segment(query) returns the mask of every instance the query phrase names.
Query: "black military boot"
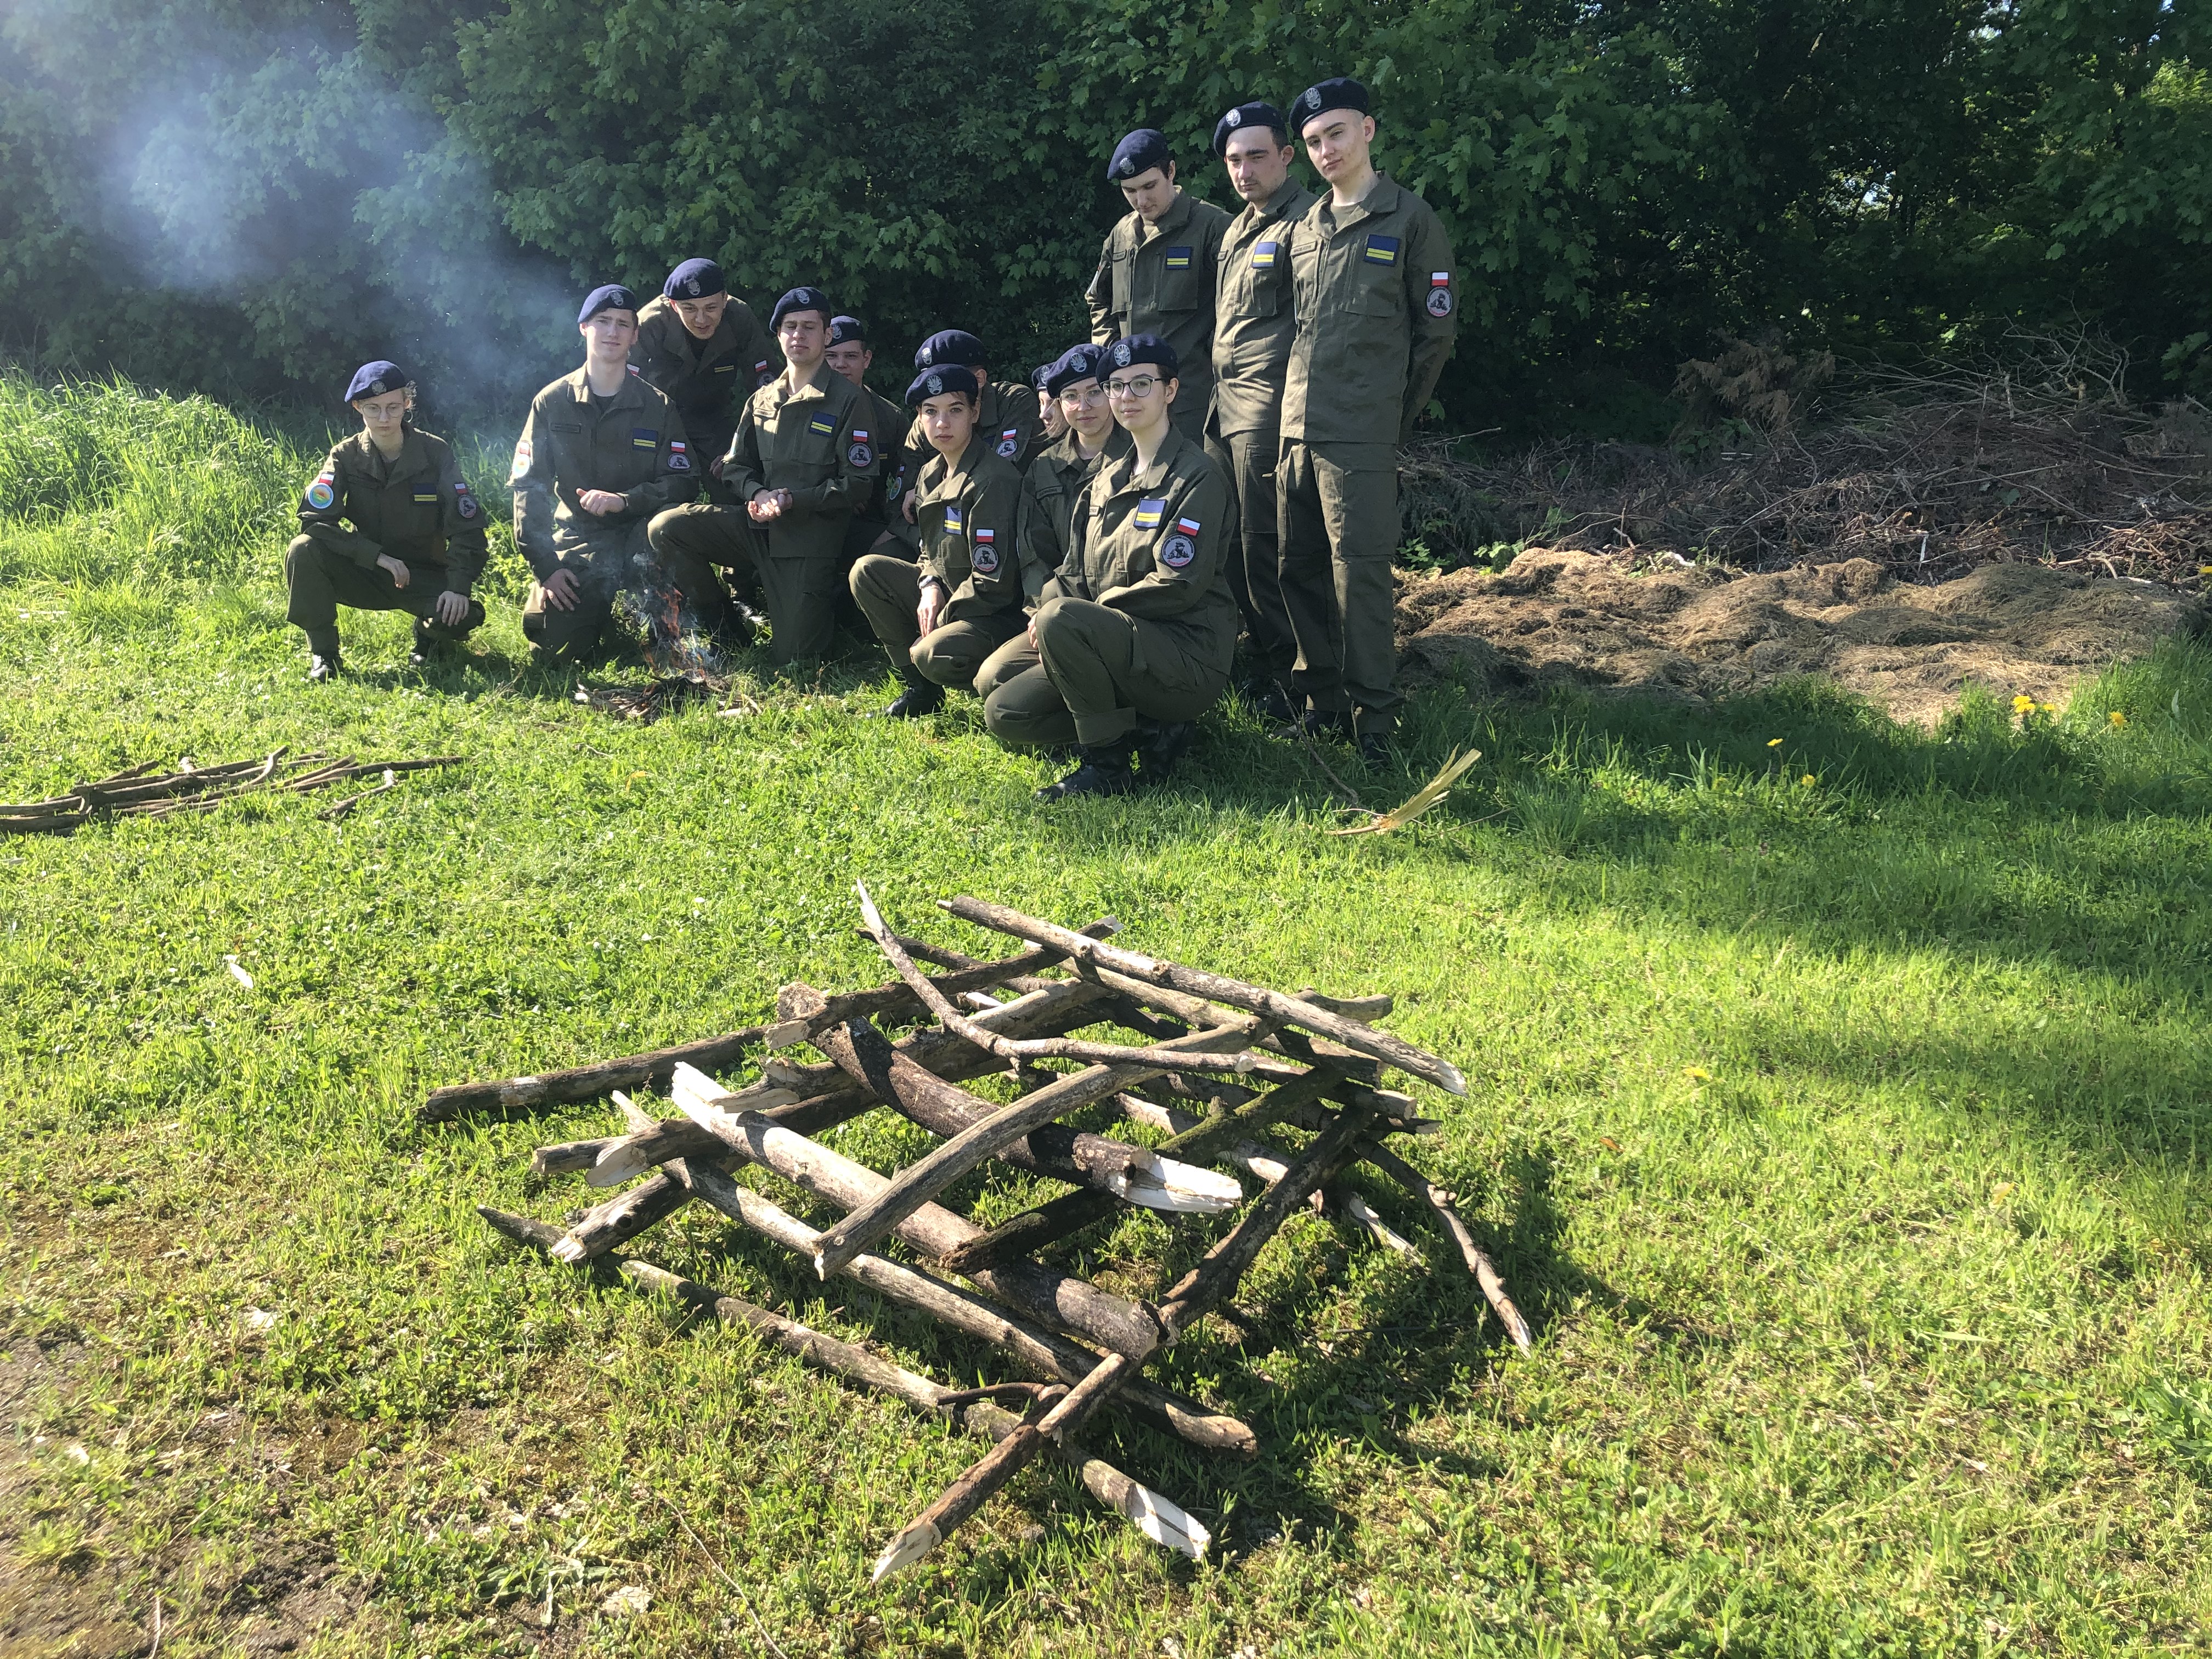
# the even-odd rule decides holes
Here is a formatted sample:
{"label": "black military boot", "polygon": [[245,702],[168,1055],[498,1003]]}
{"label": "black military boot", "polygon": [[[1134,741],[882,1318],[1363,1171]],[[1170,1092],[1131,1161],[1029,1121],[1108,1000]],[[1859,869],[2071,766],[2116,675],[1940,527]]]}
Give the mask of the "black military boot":
{"label": "black military boot", "polygon": [[1080,796],[1115,796],[1133,793],[1139,786],[1131,765],[1136,744],[1127,737],[1108,744],[1085,745],[1083,763],[1072,774],[1036,792],[1038,800],[1051,801]]}
{"label": "black military boot", "polygon": [[947,697],[945,689],[932,683],[922,681],[909,684],[898,697],[880,712],[880,717],[896,720],[912,720],[935,714],[944,707]]}
{"label": "black military boot", "polygon": [[1391,733],[1387,731],[1370,731],[1358,735],[1357,741],[1358,752],[1363,764],[1371,769],[1383,769],[1393,764],[1395,758]]}
{"label": "black military boot", "polygon": [[1148,784],[1160,783],[1169,776],[1195,739],[1195,723],[1191,721],[1161,722],[1146,721],[1140,726],[1138,744],[1142,780]]}
{"label": "black military boot", "polygon": [[428,623],[418,619],[414,624],[412,641],[409,659],[409,665],[418,668],[426,665],[437,652],[441,642],[438,636],[432,632]]}
{"label": "black military boot", "polygon": [[1295,742],[1303,735],[1321,738],[1333,738],[1351,741],[1353,736],[1352,715],[1347,711],[1328,711],[1308,709],[1271,733],[1278,740]]}
{"label": "black military boot", "polygon": [[1297,710],[1289,693],[1279,680],[1272,675],[1262,673],[1249,678],[1237,688],[1237,696],[1263,720],[1279,726],[1287,725],[1297,719]]}
{"label": "black military boot", "polygon": [[320,638],[310,635],[308,641],[311,655],[307,679],[309,684],[321,684],[334,678],[343,672],[339,640],[334,630]]}

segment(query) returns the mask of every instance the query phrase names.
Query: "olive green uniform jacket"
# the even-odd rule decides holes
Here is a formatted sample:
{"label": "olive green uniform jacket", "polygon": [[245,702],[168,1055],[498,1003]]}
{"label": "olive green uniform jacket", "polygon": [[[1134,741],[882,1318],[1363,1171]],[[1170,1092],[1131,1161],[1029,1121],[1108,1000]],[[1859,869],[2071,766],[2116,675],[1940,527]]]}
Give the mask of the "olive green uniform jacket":
{"label": "olive green uniform jacket", "polygon": [[1117,424],[1111,426],[1100,453],[1086,460],[1077,453],[1077,436],[1072,429],[1041,450],[1024,473],[1018,537],[1025,594],[1034,603],[1046,581],[1058,571],[1072,538],[1073,517],[1083,488],[1104,463],[1108,465],[1128,453],[1132,445],[1126,430]]}
{"label": "olive green uniform jacket", "polygon": [[875,412],[870,400],[824,362],[794,392],[781,376],[752,393],[741,415],[722,473],[741,507],[761,490],[787,489],[793,499],[783,514],[766,526],[769,556],[775,560],[817,560],[834,564],[841,552],[847,522],[873,489],[881,462],[873,432]]}
{"label": "olive green uniform jacket", "polygon": [[374,568],[380,556],[392,556],[413,568],[429,568],[441,573],[445,588],[466,597],[486,561],[487,544],[481,505],[442,438],[407,428],[398,457],[387,463],[365,432],[357,433],[331,448],[320,471],[302,492],[298,512],[302,535],[364,569]]}
{"label": "olive green uniform jacket", "polygon": [[1179,387],[1174,413],[1179,428],[1192,436],[1200,430],[1212,392],[1216,275],[1220,247],[1231,219],[1224,210],[1182,191],[1155,226],[1149,227],[1133,210],[1124,216],[1105,239],[1100,262],[1087,295],[1092,325],[1091,341],[1103,345],[1139,333],[1155,333],[1173,347],[1177,356]]}
{"label": "olive green uniform jacket", "polygon": [[[552,574],[567,551],[625,546],[656,513],[691,498],[699,466],[690,452],[681,418],[663,394],[634,372],[608,400],[594,399],[583,368],[548,385],[533,399],[511,471],[516,541],[534,574],[541,582]],[[588,514],[576,504],[585,489],[623,495],[623,509],[610,516]]]}
{"label": "olive green uniform jacket", "polygon": [[1317,202],[1315,194],[1291,178],[1264,205],[1249,205],[1230,224],[1218,246],[1212,357],[1214,381],[1212,430],[1223,438],[1246,433],[1261,433],[1272,438],[1279,425],[1285,376],[1297,325],[1289,243],[1291,229]]}
{"label": "olive green uniform jacket", "polygon": [[978,430],[954,466],[937,453],[922,471],[917,488],[916,521],[921,541],[920,575],[943,584],[949,594],[939,620],[944,624],[1020,611],[1024,599],[1018,538],[1023,479],[1011,461],[995,453],[992,434]]}
{"label": "olive green uniform jacket", "polygon": [[1452,348],[1456,326],[1457,283],[1453,253],[1439,219],[1420,198],[1378,173],[1363,202],[1340,210],[1322,198],[1291,228],[1288,240],[1297,325],[1286,365],[1281,428],[1283,438],[1322,446],[1341,444],[1394,446],[1410,438]]}
{"label": "olive green uniform jacket", "polygon": [[776,354],[753,311],[741,300],[732,295],[713,335],[701,342],[686,329],[671,299],[654,298],[639,313],[639,334],[630,358],[641,376],[665,394],[681,416],[699,468],[707,470],[726,452],[743,403],[770,375]]}

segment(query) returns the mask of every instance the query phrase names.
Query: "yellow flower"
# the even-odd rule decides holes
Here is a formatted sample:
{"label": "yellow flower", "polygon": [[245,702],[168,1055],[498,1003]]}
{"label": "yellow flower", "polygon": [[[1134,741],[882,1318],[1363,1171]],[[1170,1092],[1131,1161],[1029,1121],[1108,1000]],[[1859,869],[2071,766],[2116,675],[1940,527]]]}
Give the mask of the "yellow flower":
{"label": "yellow flower", "polygon": [[2012,704],[2014,713],[2019,715],[2024,716],[2034,711],[2038,706],[2034,698],[2026,695],[2016,695]]}
{"label": "yellow flower", "polygon": [[1692,1066],[1682,1068],[1685,1078],[1693,1082],[1699,1083],[1711,1082],[1711,1075],[1705,1068]]}
{"label": "yellow flower", "polygon": [[1770,749],[1780,747],[1785,739],[1778,737],[1773,739],[1769,740],[1767,745]]}
{"label": "yellow flower", "polygon": [[1801,786],[1808,787],[1814,787],[1817,781],[1815,775],[1811,774],[1805,774],[1801,779]]}
{"label": "yellow flower", "polygon": [[2044,713],[2055,714],[2057,713],[2056,705],[2052,703],[2045,702],[2039,705],[2039,709]]}
{"label": "yellow flower", "polygon": [[2111,726],[2116,729],[2124,727],[2128,723],[2127,716],[2123,711],[2115,710],[2111,712],[2108,717]]}
{"label": "yellow flower", "polygon": [[2008,1182],[1997,1182],[1992,1188],[1990,1196],[1991,1204],[2002,1205],[2015,1190],[2014,1183]]}

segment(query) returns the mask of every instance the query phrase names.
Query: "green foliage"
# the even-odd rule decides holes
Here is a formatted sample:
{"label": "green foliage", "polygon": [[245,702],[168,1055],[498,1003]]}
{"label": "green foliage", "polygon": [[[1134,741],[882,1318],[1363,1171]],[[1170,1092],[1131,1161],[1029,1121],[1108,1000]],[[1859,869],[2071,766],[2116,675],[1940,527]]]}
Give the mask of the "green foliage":
{"label": "green foliage", "polygon": [[2204,384],[2201,297],[2212,274],[2212,110],[2201,20],[2154,0],[1391,0],[1353,9],[1304,0],[836,0],[803,9],[765,0],[485,0],[459,9],[415,0],[24,0],[0,19],[0,342],[43,361],[206,389],[283,390],[319,401],[365,356],[397,355],[448,400],[502,411],[571,358],[575,291],[610,277],[651,287],[681,257],[716,254],[757,303],[800,281],[820,282],[875,324],[889,377],[911,337],[951,322],[978,327],[1017,373],[1082,329],[1081,290],[1119,203],[1100,166],[1119,133],[1147,122],[1170,132],[1191,188],[1235,206],[1207,143],[1218,110],[1255,94],[1285,103],[1321,74],[1357,72],[1376,91],[1381,161],[1443,214],[1466,274],[1466,328],[1443,390],[1447,420],[1464,427],[1653,423],[1622,401],[1623,377],[1657,388],[1720,331],[1789,330],[1800,345],[1890,349],[1993,337],[2009,325],[2100,325],[2177,385]]}

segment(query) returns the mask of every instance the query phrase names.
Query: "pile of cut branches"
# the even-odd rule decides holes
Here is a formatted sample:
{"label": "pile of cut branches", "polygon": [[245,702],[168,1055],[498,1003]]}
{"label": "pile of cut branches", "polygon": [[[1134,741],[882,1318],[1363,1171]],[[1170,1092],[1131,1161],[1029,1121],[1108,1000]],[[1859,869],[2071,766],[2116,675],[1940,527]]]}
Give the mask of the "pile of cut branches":
{"label": "pile of cut branches", "polygon": [[1446,440],[1415,445],[1401,465],[1406,530],[1449,561],[1468,563],[1496,542],[1536,541],[1550,548],[1663,562],[1701,559],[1750,571],[1867,558],[1905,580],[1945,580],[1988,563],[2026,562],[2195,586],[2212,555],[2212,412],[2191,400],[2152,410],[2130,401],[2123,389],[2125,355],[2094,342],[2039,341],[2004,366],[1863,368],[1814,408],[1808,425],[1784,422],[1764,429],[1748,416],[1674,447],[1561,441],[1540,445],[1510,461],[1481,467],[1455,459]]}
{"label": "pile of cut branches", "polygon": [[161,817],[207,811],[242,794],[274,792],[303,793],[355,778],[381,774],[378,786],[337,802],[320,815],[332,819],[343,816],[362,800],[393,788],[399,774],[458,763],[459,756],[359,763],[353,757],[333,758],[319,752],[290,759],[281,747],[264,759],[200,768],[186,757],[174,772],[156,774],[151,762],[91,783],[75,785],[67,793],[33,802],[0,805],[0,834],[68,833],[96,818],[123,817]]}

